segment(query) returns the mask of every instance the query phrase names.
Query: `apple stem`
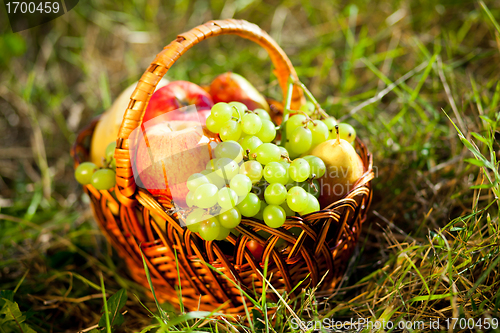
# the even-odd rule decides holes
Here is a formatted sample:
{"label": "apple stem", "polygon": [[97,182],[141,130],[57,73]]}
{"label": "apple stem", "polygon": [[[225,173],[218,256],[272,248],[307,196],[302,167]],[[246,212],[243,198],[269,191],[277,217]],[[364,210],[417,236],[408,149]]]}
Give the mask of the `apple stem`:
{"label": "apple stem", "polygon": [[335,125],[335,127],[337,138],[337,143],[340,144],[340,140],[339,127],[338,125]]}

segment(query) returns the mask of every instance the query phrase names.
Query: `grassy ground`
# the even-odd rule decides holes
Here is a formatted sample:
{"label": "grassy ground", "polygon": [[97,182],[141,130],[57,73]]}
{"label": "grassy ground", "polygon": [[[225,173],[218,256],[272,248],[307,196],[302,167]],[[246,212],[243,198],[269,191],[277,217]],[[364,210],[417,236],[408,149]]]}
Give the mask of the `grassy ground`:
{"label": "grassy ground", "polygon": [[[38,332],[73,332],[91,328],[99,323],[103,302],[102,275],[108,298],[123,287],[127,292],[125,323],[116,328],[118,332],[137,332],[156,322],[147,309],[155,310],[155,305],[127,275],[125,267],[100,234],[88,208],[88,200],[74,179],[69,151],[77,132],[95,116],[107,108],[120,91],[139,78],[157,52],[179,33],[211,19],[233,17],[253,21],[269,32],[287,52],[302,79],[330,114],[350,121],[373,153],[377,170],[372,208],[357,253],[343,283],[334,295],[320,295],[297,311],[301,318],[368,318],[373,320],[426,322],[440,318],[441,330],[446,331],[446,318],[464,318],[455,328],[463,327],[464,320],[475,319],[474,331],[489,331],[484,323],[499,316],[500,301],[498,263],[500,178],[498,170],[500,78],[498,67],[500,58],[500,8],[496,2],[444,1],[354,1],[331,4],[326,1],[193,1],[135,1],[107,2],[91,0],[81,1],[74,10],[52,22],[20,33],[0,35],[0,217],[0,297],[16,302],[20,309],[15,318]],[[188,53],[169,71],[169,77],[207,84],[216,74],[229,70],[241,73],[269,96],[280,97],[267,55],[257,46],[235,37],[226,36],[202,43]],[[0,332],[15,332],[20,329],[5,311],[17,306],[1,300]],[[228,327],[204,321],[196,330],[225,331]],[[170,330],[187,330],[194,325],[194,320]],[[289,332],[293,328],[281,324],[275,332]],[[0,27],[6,28],[5,13],[1,12]],[[285,318],[293,316],[283,309]]]}

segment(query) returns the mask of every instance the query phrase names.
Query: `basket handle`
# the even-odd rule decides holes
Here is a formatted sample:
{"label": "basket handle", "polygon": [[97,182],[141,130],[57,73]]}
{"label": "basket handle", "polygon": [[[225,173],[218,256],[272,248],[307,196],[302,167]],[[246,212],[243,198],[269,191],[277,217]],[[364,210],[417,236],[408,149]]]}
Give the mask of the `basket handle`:
{"label": "basket handle", "polygon": [[[227,34],[237,35],[255,42],[264,48],[268,53],[275,67],[275,72],[285,99],[287,94],[289,77],[298,78],[295,70],[290,60],[278,44],[264,31],[256,25],[243,20],[226,19],[210,21],[179,35],[176,39],[166,46],[156,57],[139,81],[132,95],[119,130],[117,141],[117,148],[115,152],[115,157],[117,164],[117,196],[125,202],[135,193],[135,187],[128,152],[128,138],[132,131],[140,125],[148,102],[158,83],[168,70],[182,54],[201,41],[211,37]],[[291,105],[291,109],[298,109],[303,100],[303,91],[294,84]]]}

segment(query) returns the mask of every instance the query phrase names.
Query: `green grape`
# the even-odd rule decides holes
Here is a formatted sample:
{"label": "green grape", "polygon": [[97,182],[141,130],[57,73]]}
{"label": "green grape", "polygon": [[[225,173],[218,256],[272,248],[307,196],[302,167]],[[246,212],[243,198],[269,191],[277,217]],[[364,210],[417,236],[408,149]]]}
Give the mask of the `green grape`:
{"label": "green grape", "polygon": [[220,224],[217,218],[213,216],[207,214],[202,217],[203,221],[200,223],[199,230],[198,232],[201,237],[202,238],[207,241],[211,241],[215,240],[218,236],[220,231]]}
{"label": "green grape", "polygon": [[330,133],[327,126],[321,121],[319,120],[315,120],[313,121],[308,123],[308,127],[310,130],[312,134],[312,141],[311,146],[314,147],[323,142],[328,140]]}
{"label": "green grape", "polygon": [[299,111],[301,111],[307,114],[308,115],[312,115],[315,109],[315,105],[312,102],[308,101],[306,103],[300,106]]}
{"label": "green grape", "polygon": [[233,160],[229,158],[225,157],[218,159],[218,160],[215,165],[215,173],[220,177],[226,180],[231,180],[239,171],[239,165]]}
{"label": "green grape", "polygon": [[265,208],[268,206],[266,202],[262,200],[258,200],[260,201],[260,208],[258,212],[254,217],[255,218],[259,220],[264,220],[264,216],[263,216]]}
{"label": "green grape", "polygon": [[232,116],[232,107],[226,103],[220,102],[219,102],[212,107],[211,112],[211,116],[215,122],[220,123],[218,124],[223,124],[230,120]]}
{"label": "green grape", "polygon": [[276,129],[274,124],[272,121],[263,119],[265,120],[262,120],[262,126],[260,130],[256,135],[262,142],[267,143],[271,142],[275,139],[276,135]]}
{"label": "green grape", "polygon": [[233,120],[229,120],[221,126],[219,133],[219,135],[222,141],[238,141],[242,134],[241,125],[237,122]]}
{"label": "green grape", "polygon": [[327,126],[327,127],[330,133],[334,132],[335,134],[335,126],[337,125],[337,121],[333,117],[329,117],[321,121]]}
{"label": "green grape", "polygon": [[317,199],[312,194],[308,193],[307,195],[308,197],[308,203],[306,208],[298,213],[301,215],[305,215],[310,213],[315,212],[320,210],[320,205]]}
{"label": "green grape", "polygon": [[307,121],[307,117],[304,115],[300,114],[296,114],[292,116],[286,121],[286,126],[285,126],[287,138],[288,138],[297,127],[303,127],[306,121]]}
{"label": "green grape", "polygon": [[311,149],[312,139],[312,134],[310,129],[301,126],[293,130],[291,134],[288,136],[289,144],[290,149],[296,154],[302,154],[306,152]]}
{"label": "green grape", "polygon": [[288,170],[290,178],[295,181],[300,182],[302,182],[309,178],[309,177],[311,173],[311,168],[308,162],[305,160],[301,158],[296,158],[291,164]]}
{"label": "green grape", "polygon": [[302,188],[298,186],[294,186],[288,190],[287,198],[286,200],[288,207],[292,210],[296,212],[302,211],[307,208],[308,202],[308,193]]}
{"label": "green grape", "polygon": [[218,144],[217,145],[214,150],[215,156],[218,158],[228,158],[235,161],[237,163],[239,163],[243,158],[243,149],[238,142],[232,141],[228,141],[222,142]]}
{"label": "green grape", "polygon": [[261,202],[257,196],[253,193],[249,193],[237,206],[237,208],[243,216],[248,217],[252,217],[256,215],[260,210],[261,204]]}
{"label": "green grape", "polygon": [[241,118],[248,109],[246,105],[240,102],[233,101],[228,103],[232,108],[233,106],[233,116],[239,119]]}
{"label": "green grape", "polygon": [[356,137],[356,132],[354,128],[349,124],[345,123],[340,123],[338,126],[340,138],[343,139],[352,144],[354,141]]}
{"label": "green grape", "polygon": [[242,118],[241,124],[243,132],[249,135],[253,135],[257,134],[260,130],[262,126],[262,122],[261,118],[257,115],[253,113],[246,113]]}
{"label": "green grape", "polygon": [[224,227],[230,229],[234,228],[240,224],[241,220],[241,215],[240,211],[236,208],[232,208],[220,213],[218,217],[220,224]]}
{"label": "green grape", "polygon": [[115,172],[116,170],[116,160],[113,158],[109,164],[108,167],[114,170]]}
{"label": "green grape", "polygon": [[225,240],[227,237],[231,232],[231,230],[227,228],[220,226],[219,234],[218,235],[215,240],[220,240],[218,241]]}
{"label": "green grape", "polygon": [[278,146],[278,149],[279,147],[281,153],[280,160],[281,161],[288,161],[289,156],[289,152],[288,151],[285,147],[281,146]]}
{"label": "green grape", "polygon": [[90,162],[82,162],[76,169],[74,174],[75,178],[79,183],[83,185],[87,185],[91,183],[92,176],[95,171],[97,170],[97,166],[94,163]]}
{"label": "green grape", "polygon": [[262,145],[257,148],[255,152],[256,158],[257,161],[262,164],[267,164],[271,162],[277,162],[280,160],[281,156],[281,152],[279,148],[275,144],[269,143],[263,143]]}
{"label": "green grape", "polygon": [[203,219],[202,218],[205,214],[205,210],[204,210],[200,208],[196,208],[187,216],[186,221],[186,227],[192,232],[199,232],[200,223]]}
{"label": "green grape", "polygon": [[291,181],[291,179],[289,174],[289,170],[288,172],[290,165],[291,164],[287,161],[281,161],[279,162],[285,169],[288,177],[287,184]]}
{"label": "green grape", "polygon": [[116,147],[116,141],[109,143],[105,151],[105,159],[107,163],[111,163],[114,159],[114,155]]}
{"label": "green grape", "polygon": [[315,178],[312,182],[312,184],[309,182],[297,183],[298,185],[296,186],[299,186],[303,188],[307,192],[318,198],[320,194],[320,187],[319,183]]}
{"label": "green grape", "polygon": [[114,171],[110,169],[100,169],[96,171],[95,171],[91,177],[91,182],[92,186],[98,190],[108,190],[115,186],[116,182],[116,175]]}
{"label": "green grape", "polygon": [[258,108],[253,111],[263,120],[271,120],[271,118],[269,114],[266,110],[259,108]]}
{"label": "green grape", "polygon": [[264,222],[270,227],[274,228],[278,228],[282,226],[286,220],[286,214],[282,207],[275,205],[269,205],[264,209],[263,214]]}
{"label": "green grape", "polygon": [[287,141],[284,146],[287,150],[289,153],[289,158],[293,160],[294,159],[300,156],[301,155],[296,153],[292,150],[292,146],[290,141]]}
{"label": "green grape", "polygon": [[193,191],[189,191],[187,195],[186,196],[186,203],[188,207],[190,207],[194,206],[194,193]]}
{"label": "green grape", "polygon": [[326,166],[322,159],[316,156],[310,155],[308,155],[301,158],[305,159],[309,164],[311,169],[311,176],[313,173],[316,177],[314,178],[320,178],[325,174],[326,170]]}
{"label": "green grape", "polygon": [[249,177],[243,174],[238,174],[233,177],[230,182],[230,188],[239,196],[246,196],[251,190],[252,186],[252,182]]}
{"label": "green grape", "polygon": [[264,196],[267,203],[271,205],[279,205],[283,203],[286,199],[287,197],[287,191],[284,186],[283,184],[277,183],[273,183],[268,186],[267,187],[264,193]]}
{"label": "green grape", "polygon": [[218,193],[218,201],[217,201],[221,208],[226,209],[230,209],[234,207],[238,204],[238,196],[235,191],[227,187],[223,187],[225,188],[220,189]]}
{"label": "green grape", "polygon": [[262,174],[263,170],[262,166],[259,162],[250,160],[251,161],[247,161],[242,164],[240,170],[240,174],[246,175],[252,182],[254,184],[258,182],[259,182],[262,177]]}
{"label": "green grape", "polygon": [[216,185],[212,184],[203,184],[196,189],[194,193],[194,201],[195,205],[201,208],[209,208],[213,206],[217,203],[218,196],[217,195],[218,189]]}
{"label": "green grape", "polygon": [[262,141],[256,136],[245,136],[239,140],[239,142],[244,152],[244,155],[247,155],[248,150],[249,151],[248,156],[250,156],[254,153],[256,148],[262,145]]}
{"label": "green grape", "polygon": [[288,216],[295,216],[295,212],[291,210],[288,206],[287,202],[285,201],[279,206],[285,211],[285,215]]}
{"label": "green grape", "polygon": [[206,165],[206,170],[215,171],[215,163],[217,162],[218,158],[214,158],[210,160],[209,160]]}
{"label": "green grape", "polygon": [[219,189],[226,185],[226,184],[225,180],[217,175],[218,174],[210,170],[202,170],[200,173],[204,175],[205,175],[211,184],[212,184],[216,185]]}
{"label": "green grape", "polygon": [[213,133],[219,133],[221,126],[223,123],[218,122],[214,119],[212,115],[209,115],[206,120],[206,125],[207,129]]}
{"label": "green grape", "polygon": [[194,191],[201,185],[210,183],[209,179],[204,175],[200,173],[194,173],[188,178],[187,183],[187,187],[190,191]]}
{"label": "green grape", "polygon": [[285,185],[288,181],[289,177],[288,175],[287,168],[280,163],[282,162],[270,162],[265,166],[263,171],[263,175],[266,181],[270,183],[279,183],[283,185]]}

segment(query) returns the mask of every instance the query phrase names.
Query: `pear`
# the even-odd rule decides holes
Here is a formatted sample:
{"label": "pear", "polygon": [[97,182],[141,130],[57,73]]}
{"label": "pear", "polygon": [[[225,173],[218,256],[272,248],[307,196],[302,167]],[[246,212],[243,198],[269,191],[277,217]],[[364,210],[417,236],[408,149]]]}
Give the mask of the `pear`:
{"label": "pear", "polygon": [[340,138],[338,125],[335,125],[337,138],[322,142],[309,153],[322,159],[326,166],[326,173],[319,179],[320,185],[320,193],[319,200],[321,207],[325,207],[345,196],[353,187],[354,183],[364,174],[364,166],[362,161],[351,144],[347,141]]}

